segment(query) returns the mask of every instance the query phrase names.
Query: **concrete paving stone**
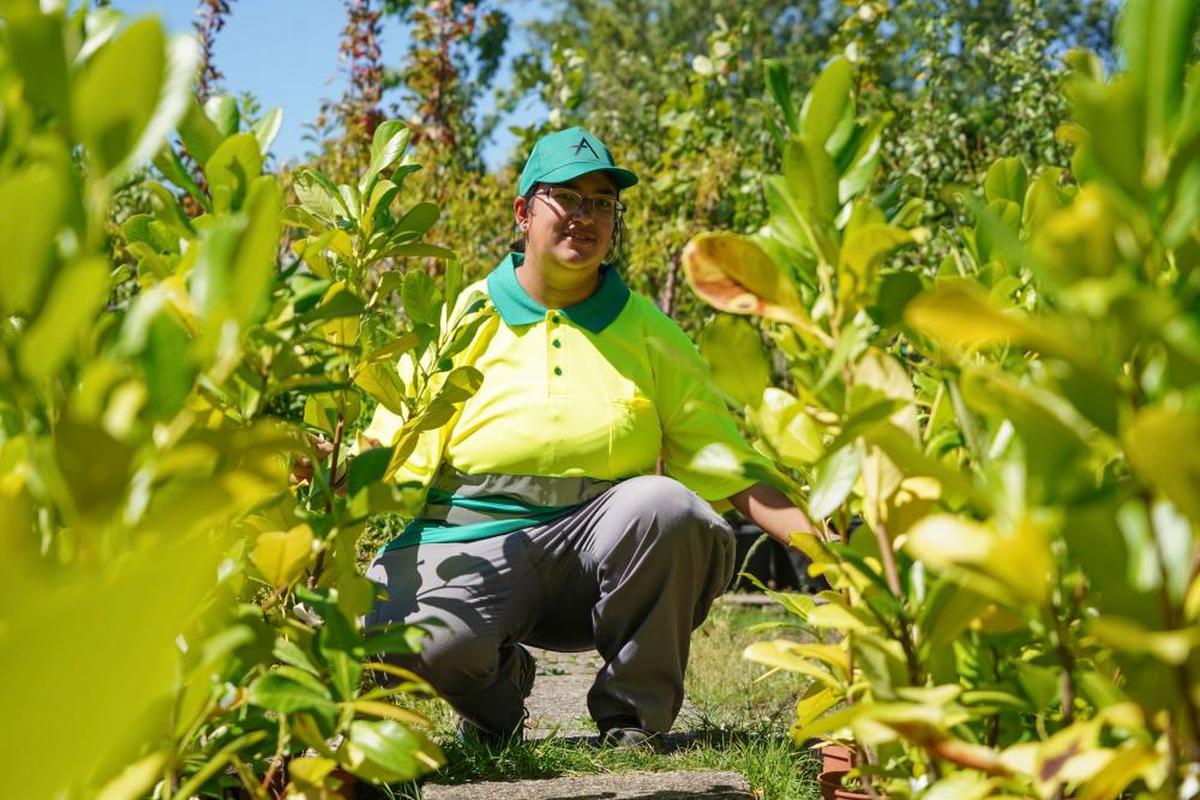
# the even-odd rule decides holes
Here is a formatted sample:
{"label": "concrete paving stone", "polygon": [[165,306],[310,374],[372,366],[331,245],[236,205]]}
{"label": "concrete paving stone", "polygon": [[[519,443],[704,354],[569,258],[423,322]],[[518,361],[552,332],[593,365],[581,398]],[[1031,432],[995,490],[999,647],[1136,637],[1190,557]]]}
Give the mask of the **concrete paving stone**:
{"label": "concrete paving stone", "polygon": [[[571,738],[594,736],[596,732],[587,707],[587,696],[601,662],[596,653],[577,661],[555,660],[560,654],[541,651],[535,654],[539,659],[539,665],[532,692],[525,702],[529,715],[525,734],[531,739],[542,739],[552,736]],[[701,722],[702,717],[686,697],[673,731],[688,731]],[[556,667],[564,664],[571,665],[571,670],[559,671]],[[542,665],[550,666],[549,673]]]}
{"label": "concrete paving stone", "polygon": [[425,784],[422,793],[423,800],[753,800],[754,796],[745,777],[733,772],[680,772],[636,772],[520,781],[488,782],[454,785]]}

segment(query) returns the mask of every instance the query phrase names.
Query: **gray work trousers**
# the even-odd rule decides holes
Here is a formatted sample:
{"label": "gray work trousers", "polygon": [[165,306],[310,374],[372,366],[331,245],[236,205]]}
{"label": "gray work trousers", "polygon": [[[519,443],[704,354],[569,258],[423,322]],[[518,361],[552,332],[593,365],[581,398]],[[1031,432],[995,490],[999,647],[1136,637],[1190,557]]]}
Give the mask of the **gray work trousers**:
{"label": "gray work trousers", "polygon": [[504,535],[472,542],[424,544],[380,554],[366,575],[388,591],[365,620],[370,625],[438,619],[444,626],[432,626],[419,655],[395,659],[422,676],[465,718],[491,733],[515,732],[524,717],[524,691],[531,680],[533,663],[522,643],[557,651],[597,650],[604,662],[587,697],[589,710],[595,721],[637,719],[638,726],[655,733],[669,730],[681,706],[691,631],[702,623],[714,598],[725,590],[733,572],[734,548],[731,528],[706,502],[672,478],[645,476],[625,480],[561,519]]}

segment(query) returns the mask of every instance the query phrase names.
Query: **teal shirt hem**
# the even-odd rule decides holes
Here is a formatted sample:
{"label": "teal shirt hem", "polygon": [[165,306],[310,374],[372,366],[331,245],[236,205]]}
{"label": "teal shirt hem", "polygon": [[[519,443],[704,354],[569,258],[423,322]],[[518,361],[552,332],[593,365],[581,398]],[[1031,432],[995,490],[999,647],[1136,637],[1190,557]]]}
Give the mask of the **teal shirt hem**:
{"label": "teal shirt hem", "polygon": [[[562,517],[577,509],[580,505],[550,507],[539,512],[520,517],[500,519],[464,525],[449,524],[440,520],[417,519],[410,522],[400,534],[380,550],[381,554],[423,544],[470,542],[507,534],[526,528],[546,523]],[[455,504],[466,507],[465,498],[455,498]],[[477,500],[472,506],[479,505]]]}

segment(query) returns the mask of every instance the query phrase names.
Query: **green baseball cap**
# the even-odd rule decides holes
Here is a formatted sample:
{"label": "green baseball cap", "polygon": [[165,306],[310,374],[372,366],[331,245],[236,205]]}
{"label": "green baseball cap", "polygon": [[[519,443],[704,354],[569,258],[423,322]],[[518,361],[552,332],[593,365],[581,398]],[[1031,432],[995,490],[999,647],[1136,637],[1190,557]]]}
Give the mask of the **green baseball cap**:
{"label": "green baseball cap", "polygon": [[518,193],[525,196],[536,183],[564,183],[586,173],[599,170],[606,172],[612,177],[618,189],[626,189],[638,183],[638,177],[633,172],[616,166],[609,150],[599,139],[581,127],[575,127],[542,136],[536,143],[521,173]]}

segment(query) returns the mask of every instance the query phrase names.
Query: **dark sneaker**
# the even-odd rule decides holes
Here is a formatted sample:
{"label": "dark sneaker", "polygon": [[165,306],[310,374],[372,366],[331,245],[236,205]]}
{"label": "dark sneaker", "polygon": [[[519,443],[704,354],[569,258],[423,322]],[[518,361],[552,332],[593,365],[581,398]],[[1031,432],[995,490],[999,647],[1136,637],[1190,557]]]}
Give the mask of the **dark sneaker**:
{"label": "dark sneaker", "polygon": [[524,729],[525,715],[523,715],[520,722],[513,731],[507,734],[498,733],[484,728],[463,717],[458,717],[456,724],[456,729],[459,736],[464,742],[473,742],[482,744],[491,749],[501,749],[515,743],[521,743],[524,739]]}
{"label": "dark sneaker", "polygon": [[661,752],[663,748],[661,739],[658,735],[636,726],[607,726],[601,725],[599,738],[600,746],[625,749],[642,750],[650,752]]}

